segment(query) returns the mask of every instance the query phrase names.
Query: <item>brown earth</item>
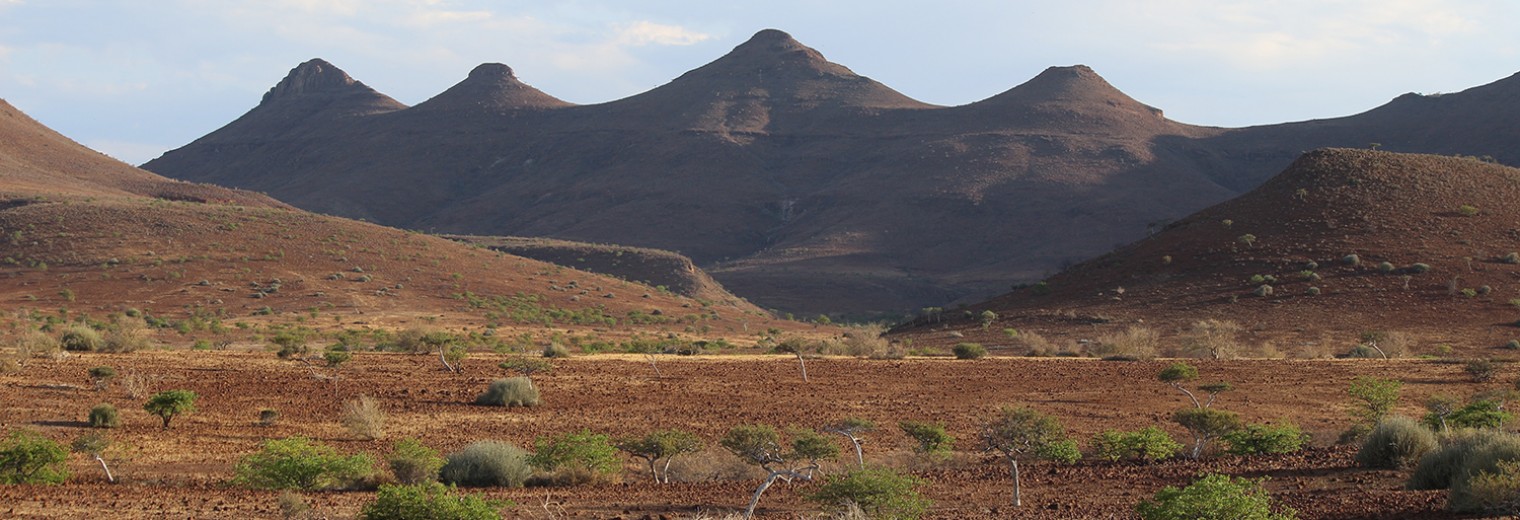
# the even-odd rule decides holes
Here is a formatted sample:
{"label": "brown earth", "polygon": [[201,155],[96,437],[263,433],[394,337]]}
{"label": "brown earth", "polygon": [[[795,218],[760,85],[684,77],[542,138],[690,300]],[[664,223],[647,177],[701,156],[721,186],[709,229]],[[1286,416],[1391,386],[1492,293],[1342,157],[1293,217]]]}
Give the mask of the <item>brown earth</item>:
{"label": "brown earth", "polygon": [[764,30],[722,57],[648,92],[602,104],[574,107],[520,82],[505,65],[483,64],[453,89],[409,109],[317,59],[297,67],[259,105],[226,126],[146,164],[145,168],[177,178],[262,190],[298,207],[401,227],[453,233],[546,237],[657,248],[687,255],[731,290],[762,306],[804,314],[888,314],[991,297],[1015,282],[1032,281],[1145,236],[1147,230],[1252,189],[1307,150],[1336,146],[1484,156],[1519,165],[1520,77],[1441,96],[1405,95],[1375,110],[1352,117],[1238,129],[1205,128],[1180,123],[1122,93],[1086,66],[1053,67],[1014,89],[958,108],[923,104],[827,59],[779,30]]}
{"label": "brown earth", "polygon": [[[446,453],[480,439],[500,439],[527,446],[536,436],[587,429],[614,435],[634,435],[660,428],[687,428],[712,443],[729,427],[746,422],[815,427],[848,416],[865,417],[886,427],[867,436],[867,459],[902,467],[930,482],[924,493],[935,501],[933,518],[1125,518],[1135,503],[1164,486],[1184,484],[1201,471],[1270,478],[1267,488],[1306,518],[1447,518],[1441,492],[1403,491],[1400,472],[1356,469],[1348,447],[1318,447],[1293,455],[1250,458],[1224,455],[1201,462],[1176,461],[1148,464],[1085,461],[1067,467],[1033,462],[1024,473],[1026,507],[1009,507],[1006,464],[974,453],[976,425],[1002,405],[1028,405],[1058,417],[1078,440],[1106,428],[1173,427],[1164,419],[1186,399],[1153,378],[1165,362],[1121,363],[1071,359],[990,358],[976,361],[816,359],[809,364],[811,383],[801,383],[794,358],[730,356],[664,359],[659,380],[644,359],[600,355],[555,361],[555,371],[535,377],[545,396],[545,404],[533,409],[492,409],[466,404],[498,373],[495,354],[473,356],[459,376],[444,372],[428,357],[358,352],[336,383],[314,379],[307,367],[260,352],[174,350],[82,355],[34,364],[21,374],[0,375],[0,425],[38,429],[51,438],[66,440],[88,431],[80,421],[96,402],[114,402],[123,412],[125,426],[110,433],[125,448],[114,460],[124,484],[106,485],[94,466],[77,457],[70,464],[76,476],[61,487],[0,486],[0,511],[9,518],[70,518],[107,511],[120,518],[240,518],[275,516],[275,493],[228,487],[232,464],[264,439],[301,435],[353,452],[385,453],[391,440],[412,436]],[[1436,391],[1473,393],[1483,386],[1468,382],[1459,365],[1427,361],[1264,361],[1198,361],[1203,378],[1229,380],[1237,387],[1217,404],[1252,421],[1291,420],[1303,426],[1321,446],[1349,424],[1346,386],[1355,375],[1391,376],[1406,383],[1400,412],[1419,413],[1416,403]],[[715,451],[692,457],[678,472],[694,481],[651,487],[631,460],[619,484],[484,491],[488,496],[516,500],[513,517],[539,518],[546,499],[571,518],[689,518],[697,512],[722,513],[740,509],[757,481],[698,478],[736,465],[730,455]],[[118,387],[94,391],[84,371],[103,364],[150,377],[152,390],[186,388],[199,393],[198,410],[165,431]],[[960,453],[951,463],[917,463],[894,423],[907,418],[946,423]],[[336,421],[339,403],[361,393],[378,398],[390,415],[388,440],[356,441]],[[809,485],[777,486],[761,502],[764,517],[788,518],[818,510],[799,499]],[[309,494],[319,512],[343,518],[354,513],[373,493],[356,491]],[[276,426],[255,426],[258,410],[269,406],[283,412]],[[1515,374],[1508,366],[1492,386],[1508,385]]]}
{"label": "brown earth", "polygon": [[[1180,335],[1191,323],[1205,319],[1233,320],[1245,328],[1243,342],[1254,345],[1271,344],[1288,355],[1341,354],[1360,341],[1363,331],[1408,332],[1417,339],[1414,354],[1439,354],[1438,345],[1450,345],[1464,356],[1513,358],[1514,350],[1499,348],[1520,335],[1513,300],[1520,298],[1520,261],[1504,258],[1520,248],[1520,213],[1511,202],[1520,196],[1520,170],[1473,159],[1331,148],[1306,154],[1281,174],[1251,192],[1173,223],[1153,236],[1057,274],[1040,287],[1028,287],[960,311],[947,311],[942,319],[921,317],[899,331],[927,346],[972,340],[1002,346],[1017,342],[1000,332],[1006,327],[1037,331],[1069,340],[1090,339],[1131,326],[1148,327],[1166,336]],[[999,318],[985,329],[975,318],[987,309]],[[1265,298],[1255,293],[1264,284],[1274,291]],[[1344,257],[1355,254],[1360,263],[1348,264]]]}

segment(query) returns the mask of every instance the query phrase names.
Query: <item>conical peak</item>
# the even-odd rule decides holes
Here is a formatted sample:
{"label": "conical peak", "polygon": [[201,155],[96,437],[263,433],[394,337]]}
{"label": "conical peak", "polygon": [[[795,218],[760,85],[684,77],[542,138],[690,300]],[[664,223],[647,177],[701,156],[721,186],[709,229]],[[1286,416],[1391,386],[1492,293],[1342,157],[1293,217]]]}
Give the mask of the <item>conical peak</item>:
{"label": "conical peak", "polygon": [[571,104],[542,92],[518,79],[510,67],[499,63],[484,63],[472,69],[467,78],[440,94],[416,107],[425,110],[504,110],[534,108],[550,108],[567,106]]}
{"label": "conical peak", "polygon": [[362,84],[352,78],[342,70],[322,59],[312,59],[297,66],[264,96],[263,101],[267,102],[271,100],[317,93],[343,91]]}
{"label": "conical peak", "polygon": [[1031,93],[1042,93],[1054,98],[1080,97],[1081,95],[1103,92],[1119,92],[1113,86],[1088,66],[1078,64],[1064,67],[1050,67],[1037,76],[1018,88],[1027,90]]}
{"label": "conical peak", "polygon": [[821,53],[792,38],[788,33],[774,29],[766,29],[759,32],[714,63],[729,69],[771,69],[779,67],[806,69],[814,72],[845,76],[856,76],[843,66],[827,61]]}
{"label": "conical peak", "polygon": [[476,80],[508,80],[515,81],[516,79],[514,72],[509,66],[499,63],[482,63],[470,71],[467,79]]}

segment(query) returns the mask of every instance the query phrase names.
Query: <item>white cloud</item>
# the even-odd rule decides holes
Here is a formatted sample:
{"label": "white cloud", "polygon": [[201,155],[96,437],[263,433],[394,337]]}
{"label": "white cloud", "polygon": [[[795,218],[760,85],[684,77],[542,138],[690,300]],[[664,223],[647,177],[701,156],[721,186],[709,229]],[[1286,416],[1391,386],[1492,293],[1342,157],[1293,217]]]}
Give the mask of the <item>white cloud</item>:
{"label": "white cloud", "polygon": [[651,45],[665,45],[680,46],[691,45],[711,39],[711,35],[694,31],[675,25],[668,25],[645,21],[638,21],[627,24],[622,24],[616,27],[616,36],[613,41],[620,45],[634,46]]}

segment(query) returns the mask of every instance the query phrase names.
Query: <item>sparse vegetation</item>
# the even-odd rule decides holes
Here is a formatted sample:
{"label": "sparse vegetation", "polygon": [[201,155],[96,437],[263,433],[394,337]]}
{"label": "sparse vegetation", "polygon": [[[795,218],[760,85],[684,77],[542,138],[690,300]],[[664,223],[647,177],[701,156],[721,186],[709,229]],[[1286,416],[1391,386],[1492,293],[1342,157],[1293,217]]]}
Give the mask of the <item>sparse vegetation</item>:
{"label": "sparse vegetation", "polygon": [[66,466],[68,451],[60,444],[32,430],[18,429],[10,432],[0,444],[0,484],[6,485],[23,484],[60,484],[69,478],[69,472]]}
{"label": "sparse vegetation", "polygon": [[194,412],[197,395],[189,390],[169,390],[154,395],[142,407],[150,414],[158,416],[162,419],[163,429],[168,429],[173,418]]}
{"label": "sparse vegetation", "polygon": [[915,490],[925,482],[915,477],[902,475],[886,468],[859,468],[842,475],[829,475],[818,489],[807,497],[810,501],[816,502],[842,510],[847,510],[850,505],[857,506],[867,517],[891,520],[910,520],[919,518],[925,514],[931,502]]}
{"label": "sparse vegetation", "polygon": [[1135,510],[1143,520],[1290,520],[1296,517],[1296,511],[1282,507],[1280,512],[1273,512],[1271,496],[1261,485],[1261,481],[1214,474],[1204,476],[1185,488],[1180,489],[1169,486],[1157,492],[1152,500],[1142,501]]}
{"label": "sparse vegetation", "polygon": [[720,446],[747,464],[758,466],[767,471],[768,475],[754,493],[744,513],[744,518],[751,518],[764,492],[778,479],[789,482],[794,479],[811,480],[819,467],[819,461],[837,456],[838,448],[814,432],[806,431],[794,431],[790,449],[783,448],[779,433],[772,427],[764,425],[742,425],[731,428],[719,442]]}
{"label": "sparse vegetation", "polygon": [[1067,438],[1064,428],[1055,418],[1026,407],[1020,408],[1005,407],[993,419],[982,426],[979,436],[984,450],[1000,454],[1010,465],[1014,486],[1012,503],[1016,507],[1022,506],[1019,472],[1019,460],[1029,457],[1034,457],[1055,460],[1059,462],[1073,462],[1081,456],[1076,451],[1075,443]]}
{"label": "sparse vegetation", "polygon": [[986,356],[987,352],[986,348],[977,343],[962,342],[957,344],[953,347],[952,352],[957,359],[969,360],[970,359],[979,359]]}
{"label": "sparse vegetation", "polygon": [[[699,451],[704,447],[701,439],[694,434],[680,430],[662,430],[648,434],[641,438],[631,438],[620,440],[616,443],[617,448],[624,451],[637,458],[643,459],[647,462],[652,479],[656,482],[670,483],[670,464],[678,456]],[[656,465],[663,459],[665,461],[662,468]]]}
{"label": "sparse vegetation", "polygon": [[1095,456],[1112,461],[1127,459],[1135,459],[1155,461],[1169,458],[1177,454],[1183,446],[1172,439],[1170,435],[1158,427],[1152,426],[1129,432],[1109,429],[1095,435],[1091,443]]}
{"label": "sparse vegetation", "polygon": [[342,455],[332,448],[303,437],[265,440],[259,452],[243,457],[235,466],[235,484],[260,489],[296,489],[300,490],[341,489],[351,487],[373,474],[374,459],[364,454],[348,456]]}
{"label": "sparse vegetation", "polygon": [[1356,456],[1356,460],[1362,467],[1395,469],[1413,466],[1423,455],[1437,448],[1436,434],[1412,419],[1400,416],[1389,416],[1378,422],[1367,436]]}
{"label": "sparse vegetation", "polygon": [[396,442],[386,460],[396,481],[404,485],[420,484],[435,482],[438,478],[439,473],[446,461],[437,451],[412,438],[405,438]]}
{"label": "sparse vegetation", "polygon": [[499,511],[501,504],[486,500],[474,494],[456,495],[451,488],[434,482],[407,485],[381,485],[377,493],[375,500],[365,505],[360,514],[360,520],[498,520],[502,518]]}
{"label": "sparse vegetation", "polygon": [[489,406],[518,407],[533,407],[539,404],[539,392],[527,377],[512,377],[493,381],[485,392],[476,398],[475,404]]}
{"label": "sparse vegetation", "polygon": [[478,487],[522,487],[533,471],[527,460],[529,453],[508,443],[495,441],[479,441],[466,446],[462,451],[450,454],[446,457],[446,462],[439,472],[439,478],[442,482],[461,486]]}
{"label": "sparse vegetation", "polygon": [[941,456],[947,455],[952,449],[955,439],[948,434],[943,424],[917,421],[900,421],[899,427],[909,438],[915,441],[914,451],[920,455]]}
{"label": "sparse vegetation", "polygon": [[362,395],[359,398],[347,401],[343,405],[341,416],[341,421],[348,431],[361,439],[368,440],[384,438],[387,419],[387,414],[381,407],[379,402],[373,398]]}
{"label": "sparse vegetation", "polygon": [[1250,424],[1224,435],[1223,439],[1229,445],[1228,452],[1237,455],[1281,454],[1299,451],[1308,440],[1308,436],[1297,425],[1287,422],[1276,424]]}
{"label": "sparse vegetation", "polygon": [[1241,421],[1238,415],[1232,412],[1217,410],[1210,408],[1196,407],[1182,409],[1175,412],[1172,417],[1174,422],[1180,425],[1189,432],[1193,439],[1193,447],[1190,453],[1190,458],[1199,459],[1205,454],[1208,447],[1213,441],[1226,436],[1241,428]]}

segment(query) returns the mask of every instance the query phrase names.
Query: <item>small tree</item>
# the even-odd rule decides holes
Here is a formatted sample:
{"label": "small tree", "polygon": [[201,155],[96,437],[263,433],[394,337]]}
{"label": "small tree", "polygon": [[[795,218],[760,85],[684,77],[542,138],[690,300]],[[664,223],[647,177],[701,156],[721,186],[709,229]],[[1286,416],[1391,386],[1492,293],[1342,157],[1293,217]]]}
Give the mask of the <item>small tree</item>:
{"label": "small tree", "polygon": [[1351,412],[1353,416],[1361,420],[1363,424],[1369,427],[1379,422],[1386,416],[1398,399],[1402,383],[1396,380],[1379,378],[1371,376],[1359,376],[1354,378],[1348,390],[1349,394],[1359,402],[1359,406]]}
{"label": "small tree", "polygon": [[984,310],[978,316],[980,325],[983,330],[987,330],[998,318],[998,315],[994,312],[990,310]]}
{"label": "small tree", "polygon": [[435,450],[425,445],[413,438],[405,438],[396,442],[391,453],[386,459],[397,481],[405,485],[426,483],[436,481],[440,470],[445,463],[445,459]]}
{"label": "small tree", "polygon": [[1194,445],[1190,455],[1192,459],[1200,459],[1209,443],[1239,429],[1242,425],[1238,415],[1232,412],[1203,408],[1185,408],[1173,413],[1173,420],[1188,430],[1192,437]]}
{"label": "small tree", "polygon": [[805,342],[800,338],[788,338],[776,344],[775,351],[783,353],[789,353],[795,355],[798,360],[802,378],[805,383],[808,382],[808,378],[804,354],[806,347]]}
{"label": "small tree", "polygon": [[115,479],[104,458],[104,453],[111,445],[111,440],[102,433],[88,433],[74,440],[71,445],[72,452],[88,455],[100,465],[109,483],[115,483]]}
{"label": "small tree", "polygon": [[621,468],[616,449],[607,435],[593,433],[584,429],[578,432],[564,434],[535,440],[535,453],[527,459],[528,463],[538,469],[548,472],[567,471],[574,475],[584,475],[589,478],[614,474]]}
{"label": "small tree", "polygon": [[1448,394],[1435,394],[1426,399],[1425,406],[1429,412],[1424,419],[1426,423],[1443,432],[1449,430],[1447,418],[1461,406],[1461,398]]}
{"label": "small tree", "polygon": [[32,430],[14,430],[0,444],[0,484],[59,484],[68,479],[69,472],[65,464],[67,460],[68,452],[62,445]]}
{"label": "small tree", "polygon": [[150,414],[159,416],[162,420],[164,429],[168,429],[173,418],[177,416],[194,412],[197,396],[193,391],[179,389],[165,391],[154,395],[142,407]]}
{"label": "small tree", "polygon": [[1209,474],[1183,489],[1169,486],[1156,493],[1153,500],[1143,501],[1135,507],[1142,520],[1290,520],[1296,517],[1296,512],[1284,507],[1281,513],[1272,513],[1270,494],[1262,488],[1259,480],[1237,479],[1225,475]]}
{"label": "small tree", "polygon": [[902,520],[918,519],[927,511],[930,502],[915,490],[925,482],[912,476],[900,475],[887,468],[854,469],[845,475],[827,477],[815,493],[808,496],[808,500],[842,508],[852,504],[858,507],[871,518]]}
{"label": "small tree", "polygon": [[905,435],[917,442],[914,451],[920,454],[937,456],[947,454],[951,451],[955,438],[948,434],[943,424],[914,421],[900,421],[899,427]]}
{"label": "small tree", "polygon": [[980,437],[984,450],[1001,454],[1010,464],[1014,488],[1013,497],[1014,507],[1022,506],[1019,471],[1019,459],[1031,456],[1042,458],[1064,459],[1068,462],[1073,461],[1068,454],[1072,444],[1058,420],[1027,407],[1015,408],[1004,407],[998,415],[982,427]]}
{"label": "small tree", "polygon": [[[790,450],[783,449],[778,432],[772,427],[763,425],[741,425],[733,428],[719,441],[719,445],[746,463],[760,467],[769,473],[753,495],[744,513],[744,518],[751,518],[763,493],[778,479],[789,482],[794,479],[811,480],[820,460],[827,457],[827,443],[820,444],[810,437],[795,440]],[[801,464],[801,460],[808,460],[808,464]],[[834,451],[837,455],[837,446]]]}
{"label": "small tree", "polygon": [[1198,379],[1198,369],[1186,363],[1176,363],[1160,371],[1158,375],[1159,380],[1175,388],[1189,398],[1195,408],[1210,408],[1219,394],[1233,388],[1228,382],[1219,382],[1202,385],[1198,388],[1205,392],[1208,400],[1200,402],[1192,391],[1183,386],[1184,383]]}
{"label": "small tree", "polygon": [[[658,483],[669,483],[669,466],[676,456],[701,450],[703,443],[695,434],[680,430],[662,430],[650,433],[641,438],[622,439],[617,442],[617,448],[647,462],[653,480]],[[657,462],[664,460],[663,472],[657,470]]]}
{"label": "small tree", "polygon": [[835,424],[824,427],[823,432],[835,433],[843,436],[850,440],[856,454],[859,467],[864,470],[863,452],[861,447],[864,441],[860,434],[875,430],[875,424],[871,421],[859,418],[848,418]]}

